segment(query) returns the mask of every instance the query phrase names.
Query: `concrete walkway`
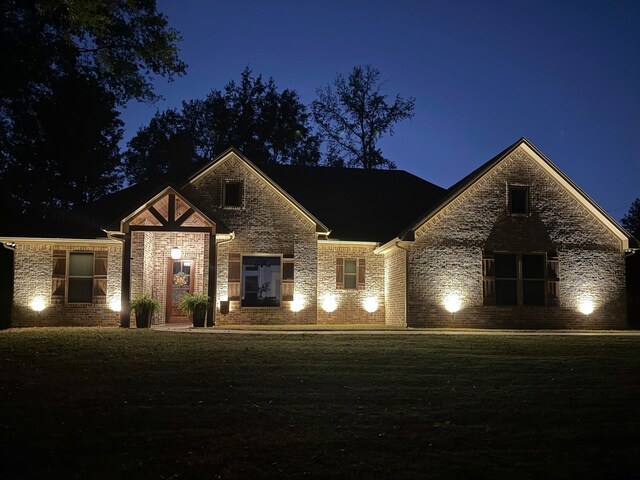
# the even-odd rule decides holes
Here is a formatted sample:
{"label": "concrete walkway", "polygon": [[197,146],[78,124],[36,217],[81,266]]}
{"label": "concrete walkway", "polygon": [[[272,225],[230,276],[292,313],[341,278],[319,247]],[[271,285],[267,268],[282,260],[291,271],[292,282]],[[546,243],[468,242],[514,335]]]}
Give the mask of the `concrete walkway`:
{"label": "concrete walkway", "polygon": [[511,336],[611,336],[640,337],[640,331],[634,330],[518,330],[479,329],[475,330],[451,329],[417,329],[409,328],[400,330],[384,329],[361,330],[357,329],[320,329],[316,330],[310,329],[273,330],[269,329],[200,328],[194,328],[187,326],[164,326],[152,326],[153,331],[189,334],[222,334],[251,335],[466,335]]}

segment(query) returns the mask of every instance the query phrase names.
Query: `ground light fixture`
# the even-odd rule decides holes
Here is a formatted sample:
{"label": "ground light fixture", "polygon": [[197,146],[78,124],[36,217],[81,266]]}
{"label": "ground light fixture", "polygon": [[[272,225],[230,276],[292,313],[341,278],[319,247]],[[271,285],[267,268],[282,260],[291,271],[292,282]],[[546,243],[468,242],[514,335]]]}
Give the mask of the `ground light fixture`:
{"label": "ground light fixture", "polygon": [[171,259],[176,260],[180,260],[182,257],[182,252],[180,248],[178,247],[172,247],[170,253]]}
{"label": "ground light fixture", "polygon": [[376,297],[369,297],[364,300],[364,308],[367,312],[371,314],[377,311],[379,307],[379,305],[378,301]]}
{"label": "ground light fixture", "polygon": [[447,295],[444,299],[444,305],[446,310],[451,313],[454,314],[460,310],[462,305],[462,300],[459,294],[452,293]]}
{"label": "ground light fixture", "polygon": [[121,300],[119,297],[115,297],[111,299],[109,303],[109,307],[112,311],[116,312],[120,312],[121,310]]}
{"label": "ground light fixture", "polygon": [[40,296],[35,296],[32,300],[30,304],[31,309],[38,313],[42,312],[46,307],[46,303],[44,297]]}
{"label": "ground light fixture", "polygon": [[331,296],[326,296],[323,301],[322,306],[323,310],[328,313],[330,313],[334,312],[337,308],[337,303],[335,297]]}
{"label": "ground light fixture", "polygon": [[584,298],[580,300],[578,307],[579,311],[583,314],[587,316],[591,315],[593,313],[594,309],[594,303],[591,299],[587,298]]}
{"label": "ground light fixture", "polygon": [[300,296],[295,295],[290,307],[291,311],[295,313],[296,313],[302,310],[304,306],[303,298]]}

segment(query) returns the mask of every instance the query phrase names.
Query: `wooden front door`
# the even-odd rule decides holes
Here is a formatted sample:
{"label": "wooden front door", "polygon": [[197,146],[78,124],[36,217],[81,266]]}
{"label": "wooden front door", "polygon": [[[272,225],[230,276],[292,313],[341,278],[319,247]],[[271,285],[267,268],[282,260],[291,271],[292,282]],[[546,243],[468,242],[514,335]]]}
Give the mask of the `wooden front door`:
{"label": "wooden front door", "polygon": [[180,300],[184,294],[193,292],[193,282],[194,262],[191,260],[175,260],[169,259],[167,286],[167,303],[166,322],[179,323],[183,322],[188,323],[192,322],[190,316],[183,314],[179,307]]}

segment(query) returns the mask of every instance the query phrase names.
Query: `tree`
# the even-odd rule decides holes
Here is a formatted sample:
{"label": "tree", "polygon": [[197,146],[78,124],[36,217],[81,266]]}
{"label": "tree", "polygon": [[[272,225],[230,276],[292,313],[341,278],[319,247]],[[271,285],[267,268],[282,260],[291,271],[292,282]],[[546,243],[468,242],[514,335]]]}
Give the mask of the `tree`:
{"label": "tree", "polygon": [[186,66],[178,59],[178,33],[167,26],[166,17],[156,11],[155,0],[0,0],[0,52],[5,74],[0,76],[0,179],[10,190],[9,195],[20,212],[43,217],[60,208],[67,209],[117,188],[121,179],[114,172],[119,159],[118,141],[121,137],[121,125],[116,108],[133,99],[147,101],[155,100],[152,81],[155,75],[171,76],[183,74]]}
{"label": "tree", "polygon": [[411,98],[405,100],[397,94],[392,104],[387,103],[387,96],[382,93],[383,83],[380,79],[380,71],[368,65],[354,67],[347,79],[339,73],[333,84],[317,90],[318,98],[312,102],[313,117],[327,143],[327,163],[335,165],[343,164],[370,169],[375,168],[395,168],[395,164],[383,156],[378,143],[384,134],[393,135],[395,123],[413,117],[415,99]]}
{"label": "tree", "polygon": [[628,212],[621,220],[622,224],[628,232],[632,234],[636,239],[640,239],[640,198],[636,198],[632,204]]}
{"label": "tree", "polygon": [[319,140],[310,127],[306,107],[300,102],[297,92],[287,89],[279,91],[272,77],[266,83],[260,75],[253,77],[250,68],[244,68],[239,84],[232,80],[221,90],[213,90],[206,98],[184,102],[180,112],[168,111],[156,114],[148,126],[141,128],[128,144],[125,166],[127,178],[132,182],[137,182],[154,176],[159,173],[168,173],[191,167],[193,163],[209,160],[229,147],[234,146],[252,160],[258,162],[296,164],[317,164],[319,160]]}

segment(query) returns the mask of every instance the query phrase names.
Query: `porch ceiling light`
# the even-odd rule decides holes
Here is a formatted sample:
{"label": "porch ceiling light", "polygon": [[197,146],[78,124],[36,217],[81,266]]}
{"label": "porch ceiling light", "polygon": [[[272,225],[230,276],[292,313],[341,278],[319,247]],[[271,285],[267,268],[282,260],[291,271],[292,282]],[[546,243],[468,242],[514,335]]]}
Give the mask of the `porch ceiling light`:
{"label": "porch ceiling light", "polygon": [[459,311],[462,305],[462,300],[459,294],[451,293],[445,297],[444,302],[445,309],[449,312],[453,314]]}
{"label": "porch ceiling light", "polygon": [[171,259],[176,260],[180,260],[182,257],[182,252],[180,248],[178,247],[172,247],[171,249],[170,256],[171,254]]}

